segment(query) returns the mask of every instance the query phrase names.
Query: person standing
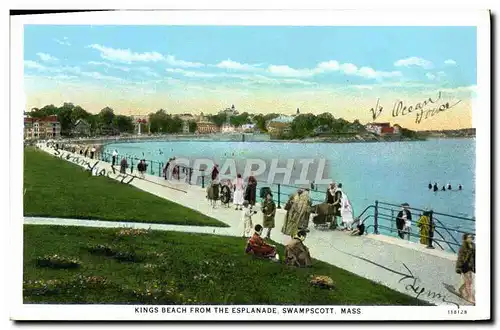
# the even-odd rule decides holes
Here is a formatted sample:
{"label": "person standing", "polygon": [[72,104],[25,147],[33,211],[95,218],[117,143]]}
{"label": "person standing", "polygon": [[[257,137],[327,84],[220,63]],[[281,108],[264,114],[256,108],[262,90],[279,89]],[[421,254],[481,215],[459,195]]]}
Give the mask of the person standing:
{"label": "person standing", "polygon": [[142,161],[141,159],[137,166],[137,168],[140,174],[141,178],[145,179],[146,165],[144,158]]}
{"label": "person standing", "polygon": [[165,180],[169,179],[168,178],[168,172],[172,158],[169,158],[164,168],[163,167],[163,172]]}
{"label": "person standing", "polygon": [[329,204],[334,204],[334,199],[336,187],[336,185],[335,183],[331,183],[329,186],[329,187],[326,192],[325,202]]}
{"label": "person standing", "polygon": [[[400,205],[402,206],[402,210],[397,214],[396,222],[396,226],[398,231],[399,238],[403,239],[407,229],[411,226],[411,214],[409,210],[408,211],[409,205],[408,203],[404,203]],[[409,236],[409,231],[408,234]]]}
{"label": "person standing", "polygon": [[125,174],[126,172],[126,168],[128,168],[127,160],[124,158],[122,158],[120,165],[120,173]]}
{"label": "person standing", "polygon": [[272,198],[272,194],[268,193],[262,205],[263,221],[263,227],[267,229],[266,239],[270,239],[271,230],[275,227],[275,219],[276,207],[275,203]]}
{"label": "person standing", "polygon": [[256,201],[256,194],[257,182],[253,174],[251,174],[248,179],[248,182],[245,193],[245,200],[249,201],[250,205],[255,205]]}
{"label": "person standing", "polygon": [[307,187],[301,196],[301,199],[298,200],[303,203],[304,208],[300,217],[298,229],[300,230],[304,230],[308,229],[308,227],[310,219],[312,202],[310,196],[310,191]]}
{"label": "person standing", "polygon": [[242,210],[242,206],[244,201],[244,183],[241,174],[237,174],[237,177],[234,183],[234,189],[233,204],[236,206],[235,210]]}
{"label": "person standing", "polygon": [[117,157],[118,155],[117,149],[114,149],[113,153],[112,154],[112,166],[115,166]]}
{"label": "person standing", "polygon": [[243,236],[241,237],[250,237],[250,236],[253,226],[252,216],[258,212],[254,211],[248,201],[245,200],[243,204],[242,216],[243,224]]}
{"label": "person standing", "polygon": [[473,275],[475,272],[475,245],[473,242],[473,238],[472,234],[463,234],[462,246],[459,250],[456,265],[456,273],[460,274],[464,283],[458,289],[460,296],[471,303],[475,304],[475,300],[473,290]]}
{"label": "person standing", "polygon": [[334,207],[334,211],[330,229],[334,229],[338,228],[338,226],[337,217],[341,217],[342,216],[341,212],[342,200],[342,183],[339,183],[335,190],[334,199],[334,204],[333,202]]}
{"label": "person standing", "polygon": [[[427,211],[424,211],[422,215],[417,222],[417,226],[419,229],[420,243],[427,246],[429,244],[430,236],[431,225],[430,212],[426,210]],[[434,224],[432,224],[432,228],[434,231]]]}

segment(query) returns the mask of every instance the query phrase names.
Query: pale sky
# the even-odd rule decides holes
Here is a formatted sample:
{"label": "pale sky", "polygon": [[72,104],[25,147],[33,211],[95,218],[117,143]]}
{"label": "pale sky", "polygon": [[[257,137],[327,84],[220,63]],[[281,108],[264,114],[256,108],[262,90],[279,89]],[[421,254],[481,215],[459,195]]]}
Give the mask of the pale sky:
{"label": "pale sky", "polygon": [[[302,113],[329,113],[351,121],[358,118],[363,124],[373,121],[370,109],[378,102],[384,108],[376,121],[387,121],[414,129],[445,129],[472,127],[472,105],[476,90],[476,29],[472,27],[329,27],[133,26],[32,26],[25,27],[25,53],[24,60],[26,101],[28,109],[49,104],[60,105],[64,102],[73,102],[94,113],[107,106],[122,114],[146,114],[162,108],[171,113],[214,113],[233,104],[240,112],[263,113],[278,112],[292,115],[299,107]],[[429,99],[436,100],[440,91],[442,96],[434,105],[461,103],[416,125],[414,113],[394,118],[391,113],[395,103],[400,100],[408,107]]]}

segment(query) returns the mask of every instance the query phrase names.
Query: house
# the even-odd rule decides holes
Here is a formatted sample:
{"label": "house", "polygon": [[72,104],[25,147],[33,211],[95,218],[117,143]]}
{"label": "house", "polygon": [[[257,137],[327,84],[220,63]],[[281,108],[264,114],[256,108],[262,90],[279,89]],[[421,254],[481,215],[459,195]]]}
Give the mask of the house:
{"label": "house", "polygon": [[207,134],[216,133],[220,131],[218,126],[215,124],[211,122],[205,121],[199,121],[201,122],[197,122],[197,133],[200,134]]}
{"label": "house", "polygon": [[291,123],[293,122],[294,118],[293,116],[288,116],[282,115],[278,117],[273,119],[266,122],[266,128],[270,135],[273,136],[277,136],[290,133],[291,131]]}
{"label": "house", "polygon": [[401,128],[402,127],[396,124],[394,127],[391,127],[390,123],[370,123],[365,126],[365,129],[369,132],[379,135],[391,135],[400,134]]}
{"label": "house", "polygon": [[56,115],[46,117],[38,118],[24,117],[24,139],[52,139],[60,137],[61,130],[61,126],[58,120]]}
{"label": "house", "polygon": [[190,132],[189,126],[190,122],[195,121],[195,116],[189,113],[184,113],[177,116],[182,120],[183,124],[182,129],[182,133],[187,134],[191,133]]}
{"label": "house", "polygon": [[226,115],[226,122],[229,122],[231,117],[239,115],[239,112],[236,110],[234,105],[233,104],[230,108],[226,108],[226,109],[220,111],[219,113],[222,113]]}
{"label": "house", "polygon": [[291,132],[291,125],[290,123],[280,122],[272,122],[267,125],[267,129],[270,135],[273,136],[279,136],[285,134],[287,134]]}
{"label": "house", "polygon": [[255,128],[256,125],[254,124],[243,124],[245,125],[241,125],[239,129],[242,132],[253,132]]}
{"label": "house", "polygon": [[71,132],[73,136],[90,136],[91,134],[91,125],[86,121],[82,119],[78,119],[74,125]]}
{"label": "house", "polygon": [[233,125],[228,123],[224,123],[221,128],[221,132],[224,133],[232,133],[236,132],[236,127]]}

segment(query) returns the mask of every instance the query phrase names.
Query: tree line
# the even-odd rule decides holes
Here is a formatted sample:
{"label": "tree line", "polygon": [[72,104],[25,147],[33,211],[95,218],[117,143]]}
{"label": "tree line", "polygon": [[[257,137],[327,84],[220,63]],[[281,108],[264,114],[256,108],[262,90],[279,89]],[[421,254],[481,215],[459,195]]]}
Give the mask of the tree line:
{"label": "tree line", "polygon": [[[87,111],[80,106],[65,102],[62,106],[47,105],[41,108],[33,108],[27,115],[37,118],[56,115],[61,125],[61,135],[70,136],[74,126],[79,119],[85,120],[90,125],[91,135],[116,135],[122,133],[133,133],[136,125],[133,118],[129,116],[115,114],[113,108],[105,107],[98,114],[93,114]],[[350,122],[342,118],[336,118],[330,113],[326,112],[318,115],[310,114],[301,114],[294,117],[289,130],[283,138],[303,138],[315,136],[322,134],[357,134],[365,132],[364,125],[357,120]],[[236,127],[246,124],[255,124],[258,131],[267,132],[266,124],[281,115],[276,113],[266,114],[250,114],[246,112],[228,117],[223,111],[218,113],[206,116],[209,121],[220,127],[227,122]],[[184,121],[177,115],[168,114],[163,108],[148,115],[148,124],[142,124],[141,131],[145,133],[183,133]],[[188,121],[189,132],[194,133],[197,128],[197,123],[193,120]],[[403,136],[414,137],[417,133],[403,128]]]}

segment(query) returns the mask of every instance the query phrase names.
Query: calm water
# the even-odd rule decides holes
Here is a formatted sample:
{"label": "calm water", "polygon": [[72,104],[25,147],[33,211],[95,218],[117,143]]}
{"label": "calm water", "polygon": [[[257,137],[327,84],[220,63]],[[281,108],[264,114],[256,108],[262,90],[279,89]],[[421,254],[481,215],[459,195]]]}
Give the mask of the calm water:
{"label": "calm water", "polygon": [[[116,148],[121,155],[129,155],[162,162],[173,156],[191,159],[203,157],[212,159],[220,164],[233,153],[237,159],[253,158],[270,159],[278,157],[285,160],[289,158],[326,158],[328,167],[328,177],[337,182],[341,182],[354,207],[355,216],[376,200],[397,204],[405,202],[416,208],[428,208],[438,212],[474,218],[475,210],[475,139],[437,139],[428,141],[377,143],[349,143],[343,144],[321,143],[308,144],[267,142],[211,142],[203,141],[119,143],[106,145],[105,151],[110,152]],[[435,193],[428,190],[428,182],[437,182],[440,188],[449,183],[454,187],[452,191],[439,191]],[[441,217],[440,220],[456,228],[471,228],[471,224],[456,220]],[[320,187],[318,192],[312,192],[315,198],[324,199],[324,187]],[[463,190],[457,191],[458,184],[462,184]],[[282,188],[282,192],[288,192],[292,189]],[[412,217],[416,220],[418,213]]]}

